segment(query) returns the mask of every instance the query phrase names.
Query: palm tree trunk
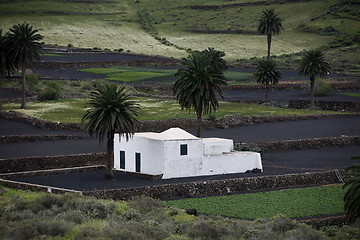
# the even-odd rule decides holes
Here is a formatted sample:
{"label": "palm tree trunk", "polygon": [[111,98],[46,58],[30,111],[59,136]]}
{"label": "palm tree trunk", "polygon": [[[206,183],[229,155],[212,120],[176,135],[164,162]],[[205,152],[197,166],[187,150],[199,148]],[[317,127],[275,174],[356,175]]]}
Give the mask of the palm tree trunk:
{"label": "palm tree trunk", "polygon": [[273,35],[269,34],[268,33],[267,38],[268,49],[267,54],[267,58],[270,59],[270,54],[271,44],[272,36]]}
{"label": "palm tree trunk", "polygon": [[21,87],[22,95],[22,99],[20,108],[23,109],[27,108],[26,107],[26,91],[25,93],[26,87],[25,88],[26,80],[25,69],[25,65],[26,64],[22,63],[22,89]]}
{"label": "palm tree trunk", "polygon": [[311,95],[310,98],[310,109],[313,109],[315,105],[314,104],[315,85],[315,76],[311,75],[310,78]]}
{"label": "palm tree trunk", "polygon": [[265,100],[263,101],[268,102],[269,101],[268,97],[269,87],[270,89],[269,84],[266,84],[265,89]]}
{"label": "palm tree trunk", "polygon": [[111,180],[114,178],[113,170],[114,164],[114,134],[113,134],[108,138],[107,145],[107,172],[105,176],[106,179]]}
{"label": "palm tree trunk", "polygon": [[200,106],[197,110],[197,131],[196,136],[200,138],[201,138],[202,134],[202,106]]}

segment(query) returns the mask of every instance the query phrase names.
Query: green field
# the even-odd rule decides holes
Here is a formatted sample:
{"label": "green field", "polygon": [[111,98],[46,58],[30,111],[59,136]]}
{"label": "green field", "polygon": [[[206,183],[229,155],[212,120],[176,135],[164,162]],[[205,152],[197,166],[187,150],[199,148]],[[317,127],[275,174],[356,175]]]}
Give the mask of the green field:
{"label": "green field", "polygon": [[297,218],[321,215],[344,213],[343,202],[343,198],[345,191],[340,184],[332,186],[327,186],[284,190],[245,194],[225,196],[219,196],[203,198],[198,198],[184,199],[172,201],[167,201],[165,205],[183,209],[190,208],[198,209],[197,211],[204,214],[225,216],[249,219],[268,218],[278,214],[284,215],[290,218]]}
{"label": "green field", "polygon": [[[70,122],[80,122],[86,110],[86,103],[88,99],[80,98],[82,99],[68,99],[44,102],[27,102],[27,109],[19,109],[19,103],[12,103],[4,104],[3,107],[6,110],[11,110],[18,111],[27,115],[51,121]],[[337,113],[335,112],[318,110],[298,109],[289,109],[285,108],[264,106],[257,104],[231,103],[221,101],[219,110],[211,115],[217,118],[223,117],[227,115],[231,115],[238,114],[251,116],[266,115],[273,116],[296,115],[305,115],[331,113]],[[175,118],[196,118],[195,113],[186,111],[187,110],[181,111],[181,108],[177,101],[173,100],[162,99],[142,98],[138,97],[133,99],[141,106],[140,114],[137,120],[161,120]],[[204,115],[204,119],[208,118]]]}
{"label": "green field", "polygon": [[[342,4],[340,0],[321,0],[290,2],[279,4],[272,1],[262,2],[250,0],[219,1],[196,0],[176,1],[160,0],[155,3],[149,0],[78,1],[36,0],[28,1],[0,1],[0,28],[4,32],[14,24],[26,21],[39,30],[47,44],[70,45],[78,47],[118,49],[122,48],[131,52],[180,58],[187,55],[186,49],[202,50],[208,47],[214,47],[225,52],[227,60],[247,59],[266,55],[266,37],[256,34],[256,20],[263,9],[272,7],[278,11],[284,20],[284,31],[279,35],[273,37],[272,54],[279,55],[296,53],[304,50],[328,45],[341,37],[345,42],[359,34],[360,24],[358,12],[359,5],[349,6]],[[335,32],[321,34],[322,30],[330,25]],[[246,2],[256,2],[255,4],[241,5]],[[342,42],[336,45],[342,46]],[[199,5],[208,7],[198,7]]]}

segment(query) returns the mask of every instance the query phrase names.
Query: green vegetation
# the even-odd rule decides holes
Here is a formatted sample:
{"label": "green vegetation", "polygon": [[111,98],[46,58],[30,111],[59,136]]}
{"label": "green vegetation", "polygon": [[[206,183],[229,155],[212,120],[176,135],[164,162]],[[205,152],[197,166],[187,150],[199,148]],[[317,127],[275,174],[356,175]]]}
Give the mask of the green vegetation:
{"label": "green vegetation", "polygon": [[291,218],[297,218],[320,215],[344,213],[344,207],[343,198],[345,192],[339,184],[332,186],[328,186],[274,191],[224,196],[219,196],[203,198],[196,198],[171,201],[166,202],[166,205],[184,209],[189,208],[197,209],[197,211],[204,214],[217,215],[250,219],[265,218],[269,218],[277,214],[281,214]]}
{"label": "green vegetation", "polygon": [[340,93],[340,94],[348,96],[356,97],[360,97],[360,93],[355,92],[352,92],[348,93]]}
{"label": "green vegetation", "polygon": [[358,239],[360,235],[359,226],[330,227],[324,228],[320,232],[306,225],[298,223],[285,217],[278,215],[268,219],[263,219],[256,221],[250,221],[209,216],[202,216],[196,217],[186,214],[180,210],[163,206],[163,202],[146,197],[137,197],[128,202],[108,200],[98,200],[94,198],[71,194],[60,195],[45,193],[36,193],[28,191],[22,191],[4,188],[0,185],[0,235],[5,239],[56,239],[60,240],[71,239],[139,239],[158,240],[165,239],[169,240],[224,239],[259,239],[268,240],[297,239],[310,240],[314,239],[321,240],[347,240]]}
{"label": "green vegetation", "polygon": [[150,68],[146,68],[124,67],[119,67],[117,68],[95,68],[85,69],[79,70],[79,71],[105,75],[107,80],[112,80],[116,81],[129,82],[135,81],[146,80],[157,78],[161,78],[165,76],[170,77],[172,77],[175,72],[175,70],[165,70]]}
{"label": "green vegetation", "polygon": [[[30,116],[45,119],[50,121],[73,122],[80,122],[82,117],[86,110],[85,106],[86,106],[87,99],[82,99],[77,98],[73,99],[64,99],[56,101],[34,102],[29,102],[25,110],[18,109],[17,104],[11,103],[3,105],[4,110],[9,110],[18,111]],[[220,118],[229,115],[239,114],[252,116],[263,115],[283,116],[286,115],[305,115],[318,114],[335,113],[340,114],[342,113],[328,111],[300,109],[290,109],[279,107],[273,107],[256,104],[232,103],[224,102],[220,102],[220,107],[218,111],[211,114],[214,118]],[[138,102],[141,108],[138,120],[158,120],[174,118],[197,118],[194,112],[182,111],[177,101],[173,100],[163,99],[141,98],[139,97],[134,99],[134,101]]]}
{"label": "green vegetation", "polygon": [[[16,23],[26,21],[40,29],[46,43],[68,46],[108,49],[126,49],[135,53],[143,53],[151,55],[159,55],[178,58],[186,56],[188,50],[199,50],[209,47],[214,47],[226,53],[227,60],[246,59],[254,57],[261,57],[266,55],[266,36],[258,36],[256,22],[262,10],[267,9],[275,9],[283,19],[283,30],[281,35],[272,40],[272,55],[292,54],[318,47],[329,46],[339,49],[358,45],[358,31],[360,24],[357,11],[359,3],[339,0],[292,1],[281,4],[274,2],[245,1],[251,4],[242,5],[244,0],[227,1],[211,0],[166,1],[162,0],[154,4],[151,0],[97,1],[76,1],[34,0],[17,2],[4,1],[0,2],[0,29],[7,29]],[[346,56],[357,55],[349,52]]]}

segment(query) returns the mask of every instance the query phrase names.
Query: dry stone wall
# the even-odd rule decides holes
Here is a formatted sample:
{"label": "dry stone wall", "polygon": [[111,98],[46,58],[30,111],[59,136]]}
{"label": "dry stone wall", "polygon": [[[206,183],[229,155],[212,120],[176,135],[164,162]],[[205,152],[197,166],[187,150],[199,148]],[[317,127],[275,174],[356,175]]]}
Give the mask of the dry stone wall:
{"label": "dry stone wall", "polygon": [[151,186],[132,188],[127,188],[107,190],[91,191],[83,192],[84,195],[94,196],[98,198],[105,198],[117,200],[128,200],[135,196],[144,195],[159,199],[169,199],[186,198],[198,196],[220,195],[227,194],[254,191],[276,189],[303,186],[307,186],[329,184],[339,183],[341,181],[335,171],[327,171],[323,172],[317,172],[269,176],[241,178],[207,181],[155,186]]}
{"label": "dry stone wall", "polygon": [[[353,102],[333,101],[315,101],[315,106],[316,106],[323,110],[339,111],[360,112],[360,102]],[[289,103],[289,108],[302,109],[306,109],[310,107],[310,102],[307,100],[290,100]]]}
{"label": "dry stone wall", "polygon": [[102,165],[106,163],[106,153],[94,153],[92,154],[86,154],[59,156],[30,157],[22,158],[4,159],[0,159],[0,173],[5,173],[22,172],[29,171],[44,170],[62,168],[68,168],[77,167],[98,165]]}

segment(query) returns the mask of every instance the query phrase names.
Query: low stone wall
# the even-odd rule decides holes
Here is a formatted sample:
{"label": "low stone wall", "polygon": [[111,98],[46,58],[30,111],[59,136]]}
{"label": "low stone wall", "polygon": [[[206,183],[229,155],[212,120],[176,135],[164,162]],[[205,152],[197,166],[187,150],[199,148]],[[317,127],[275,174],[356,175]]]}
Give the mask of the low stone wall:
{"label": "low stone wall", "polygon": [[314,149],[323,147],[328,146],[337,146],[356,145],[360,145],[360,136],[343,136],[341,137],[317,138],[312,139],[308,139],[292,140],[272,142],[258,143],[238,143],[239,145],[248,147],[249,149],[256,148],[260,148],[264,152],[280,151],[295,150],[310,149]]}
{"label": "low stone wall", "polygon": [[83,139],[84,137],[85,136],[73,135],[8,135],[4,136],[0,136],[0,143],[9,143],[28,142],[47,141],[67,140],[76,139]]}
{"label": "low stone wall", "polygon": [[53,122],[44,120],[42,119],[30,117],[24,114],[14,111],[0,111],[0,118],[2,118],[19,121],[28,122],[32,124],[41,128],[48,129],[60,129],[72,131],[82,131],[82,128],[80,124],[74,123]]}
{"label": "low stone wall", "polygon": [[340,227],[344,225],[348,225],[350,223],[349,220],[346,215],[343,214],[343,215],[334,216],[318,218],[314,218],[303,220],[298,220],[298,221],[309,225],[316,229],[319,229],[325,226],[336,226]]}
{"label": "low stone wall", "polygon": [[[360,102],[354,102],[334,101],[315,101],[315,106],[316,106],[324,110],[339,111],[360,112]],[[310,101],[306,100],[290,100],[289,103],[289,108],[302,109],[306,109],[310,107]]]}
{"label": "low stone wall", "polygon": [[221,195],[225,194],[274,189],[286,188],[302,186],[307,186],[328,184],[341,183],[335,171],[327,171],[325,172],[317,172],[268,176],[217,180],[198,182],[194,182],[178,184],[129,188],[107,190],[89,191],[83,192],[84,195],[94,196],[98,198],[105,198],[117,200],[128,200],[135,196],[144,195],[163,200],[167,199],[186,198],[198,196]]}
{"label": "low stone wall", "polygon": [[27,190],[34,191],[45,192],[61,194],[66,193],[76,193],[82,195],[82,192],[80,191],[73,190],[54,187],[45,186],[41,185],[27,183],[23,183],[9,180],[4,179],[0,179],[0,184],[3,186],[15,189]]}
{"label": "low stone wall", "polygon": [[0,159],[0,173],[4,173],[23,172],[28,171],[43,170],[63,168],[79,167],[86,166],[101,165],[106,163],[106,153],[95,153],[93,154],[81,154],[77,155],[57,156],[32,157],[20,158],[4,159]]}

